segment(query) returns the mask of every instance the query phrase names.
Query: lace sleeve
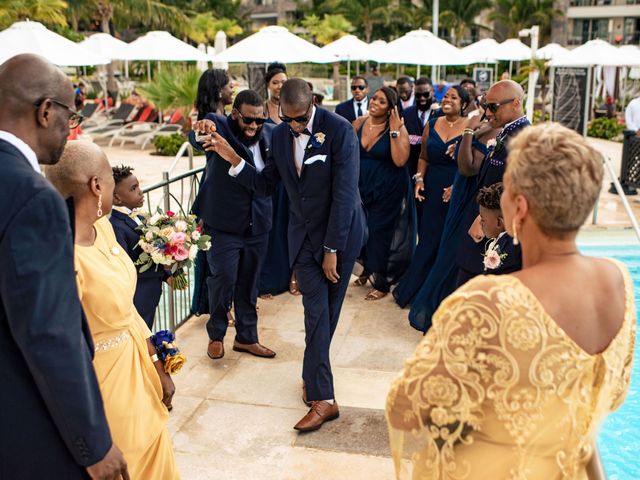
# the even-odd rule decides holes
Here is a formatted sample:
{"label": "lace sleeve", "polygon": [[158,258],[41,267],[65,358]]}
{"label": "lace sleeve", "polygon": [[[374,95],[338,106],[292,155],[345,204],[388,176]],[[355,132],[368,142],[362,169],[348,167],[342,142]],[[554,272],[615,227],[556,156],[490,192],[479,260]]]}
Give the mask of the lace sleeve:
{"label": "lace sleeve", "polygon": [[[434,315],[433,325],[410,359],[406,361],[405,368],[393,383],[387,399],[386,411],[392,450],[399,478],[406,478],[401,472],[408,468],[414,471],[408,477],[421,478],[440,478],[446,470],[451,478],[464,478],[466,466],[455,462],[454,447],[459,444],[471,444],[474,430],[480,429],[483,421],[482,403],[488,394],[487,384],[500,369],[504,375],[509,369],[504,370],[504,356],[498,352],[499,313],[490,291],[495,280],[485,277],[474,280],[446,299]],[[402,459],[412,458],[410,464]]]}

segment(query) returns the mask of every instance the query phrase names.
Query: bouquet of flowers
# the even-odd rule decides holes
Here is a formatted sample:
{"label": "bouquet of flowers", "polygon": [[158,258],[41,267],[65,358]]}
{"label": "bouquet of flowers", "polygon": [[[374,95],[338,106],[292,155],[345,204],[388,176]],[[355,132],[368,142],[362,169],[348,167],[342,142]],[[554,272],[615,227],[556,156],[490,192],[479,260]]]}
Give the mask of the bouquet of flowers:
{"label": "bouquet of flowers", "polygon": [[137,228],[142,232],[138,245],[143,251],[135,265],[142,266],[139,270],[141,273],[153,267],[170,270],[172,277],[172,287],[179,290],[186,289],[188,282],[184,268],[190,268],[199,250],[207,251],[211,246],[211,237],[203,234],[202,229],[197,223],[196,215],[177,215],[171,211],[164,212],[158,208],[157,213],[151,216],[143,225]]}

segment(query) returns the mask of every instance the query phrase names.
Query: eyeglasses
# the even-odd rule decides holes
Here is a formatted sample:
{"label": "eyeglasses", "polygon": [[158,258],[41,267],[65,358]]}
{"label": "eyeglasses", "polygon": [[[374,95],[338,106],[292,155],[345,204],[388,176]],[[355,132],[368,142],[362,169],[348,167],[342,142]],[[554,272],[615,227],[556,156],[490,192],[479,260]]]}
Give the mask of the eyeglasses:
{"label": "eyeglasses", "polygon": [[304,116],[294,117],[289,117],[281,113],[281,106],[279,105],[278,115],[281,121],[285,123],[290,123],[295,122],[301,124],[305,124],[309,121],[311,114],[311,110],[313,106],[313,99],[312,99],[307,110],[307,112]]}
{"label": "eyeglasses", "polygon": [[364,91],[367,87],[366,85],[351,85],[351,91],[354,91],[359,90]]}
{"label": "eyeglasses", "polygon": [[241,119],[244,124],[249,125],[255,122],[258,127],[266,122],[266,118],[256,117],[247,117],[241,114],[241,113],[238,109],[234,109],[237,113]]}
{"label": "eyeglasses", "polygon": [[510,99],[499,102],[484,103],[481,105],[484,110],[488,110],[495,114],[501,105],[502,106],[511,103],[515,100],[515,98],[511,98],[513,99]]}
{"label": "eyeglasses", "polygon": [[415,95],[416,98],[424,97],[425,98],[430,98],[432,94],[431,92],[421,92],[423,93],[416,92]]}
{"label": "eyeglasses", "polygon": [[51,98],[45,98],[35,102],[34,105],[36,108],[39,107],[47,100],[51,101],[52,103],[66,109],[69,113],[68,123],[71,130],[79,126],[85,118],[81,113],[73,109],[62,102]]}

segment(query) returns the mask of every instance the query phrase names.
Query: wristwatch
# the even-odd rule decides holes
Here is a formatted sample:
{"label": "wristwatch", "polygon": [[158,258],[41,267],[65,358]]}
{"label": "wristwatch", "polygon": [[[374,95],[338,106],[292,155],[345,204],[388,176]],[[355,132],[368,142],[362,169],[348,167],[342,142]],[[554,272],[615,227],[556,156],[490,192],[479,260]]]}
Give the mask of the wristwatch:
{"label": "wristwatch", "polygon": [[329,253],[337,253],[337,250],[335,249],[330,248],[326,246],[323,246],[324,252]]}
{"label": "wristwatch", "polygon": [[391,138],[398,138],[400,134],[400,131],[395,130],[391,130],[390,133]]}

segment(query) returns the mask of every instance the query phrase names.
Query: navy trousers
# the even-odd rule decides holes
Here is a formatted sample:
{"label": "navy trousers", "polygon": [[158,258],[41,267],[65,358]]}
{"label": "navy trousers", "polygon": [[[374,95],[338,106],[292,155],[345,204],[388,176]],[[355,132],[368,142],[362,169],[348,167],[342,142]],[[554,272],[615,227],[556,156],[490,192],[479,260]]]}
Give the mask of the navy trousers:
{"label": "navy trousers", "polygon": [[206,326],[209,338],[216,341],[223,341],[228,325],[227,314],[233,302],[235,308],[236,340],[244,344],[258,343],[256,307],[258,294],[258,285],[262,263],[267,250],[268,240],[268,233],[257,235],[236,235],[205,228],[206,233],[212,236],[212,248],[206,252],[211,275],[207,280],[209,296],[210,318]]}
{"label": "navy trousers", "polygon": [[321,266],[314,257],[314,252],[308,237],[303,244],[294,265],[298,286],[302,295],[305,319],[305,348],[303,364],[303,377],[306,387],[308,401],[335,399],[333,381],[330,361],[330,344],[337,326],[338,320],[357,254],[357,251],[347,256],[339,254],[337,269],[340,279],[336,285],[328,281]]}
{"label": "navy trousers", "polygon": [[150,329],[153,330],[154,318],[162,293],[162,277],[142,278],[138,277],[136,289],[134,296],[134,304],[138,312]]}

